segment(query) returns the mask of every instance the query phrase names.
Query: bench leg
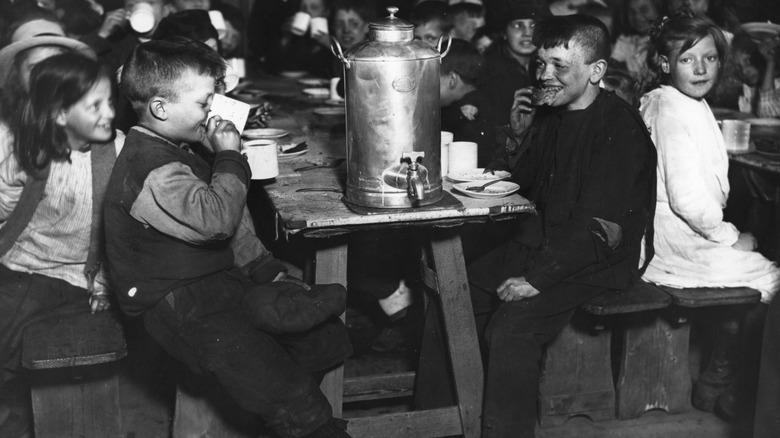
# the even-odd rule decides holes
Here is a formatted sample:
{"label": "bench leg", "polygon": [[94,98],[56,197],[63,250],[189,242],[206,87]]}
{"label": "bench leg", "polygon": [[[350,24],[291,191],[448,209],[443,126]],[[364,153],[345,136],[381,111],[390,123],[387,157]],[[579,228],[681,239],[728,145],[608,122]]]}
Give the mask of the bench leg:
{"label": "bench leg", "polygon": [[110,438],[117,438],[121,436],[121,417],[119,401],[118,379],[116,363],[90,366],[35,371],[31,373],[31,394],[35,434],[36,438],[103,437]]}
{"label": "bench leg", "polygon": [[611,361],[611,333],[607,330],[587,330],[577,325],[576,317],[568,324],[554,341],[548,345],[543,363],[543,376],[540,382],[539,411],[540,426],[547,427],[561,425],[573,416],[586,416],[595,421],[614,419],[615,413],[615,393],[613,383]]}
{"label": "bench leg", "polygon": [[172,438],[199,438],[203,437],[214,438],[249,438],[257,435],[253,431],[241,430],[225,421],[220,414],[210,398],[192,394],[178,384],[177,388],[172,433]]}
{"label": "bench leg", "polygon": [[689,364],[689,342],[690,326],[686,323],[679,324],[670,322],[655,311],[627,317],[622,319],[624,330],[622,354],[620,360],[620,372],[617,384],[617,414],[619,419],[637,418],[647,411],[657,409],[672,413],[690,411],[691,383]]}

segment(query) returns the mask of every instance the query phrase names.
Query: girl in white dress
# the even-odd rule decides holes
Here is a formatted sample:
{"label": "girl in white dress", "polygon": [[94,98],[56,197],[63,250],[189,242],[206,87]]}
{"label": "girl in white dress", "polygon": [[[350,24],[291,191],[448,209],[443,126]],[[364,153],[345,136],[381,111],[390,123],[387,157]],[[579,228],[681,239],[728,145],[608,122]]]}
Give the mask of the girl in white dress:
{"label": "girl in white dress", "polygon": [[[642,279],[653,283],[680,288],[707,287],[748,287],[761,292],[763,302],[768,302],[780,286],[780,268],[756,251],[756,240],[750,233],[742,233],[732,224],[723,220],[723,211],[729,194],[728,169],[729,162],[720,130],[704,97],[716,83],[728,45],[721,31],[708,19],[682,16],[664,20],[654,38],[663,85],[642,97],[640,111],[658,151],[654,255]],[[701,410],[712,410],[717,402],[722,411],[733,405],[734,391],[725,391],[733,382],[733,363],[740,345],[738,318],[729,316],[718,323],[714,348],[708,366],[700,375],[694,387],[693,404]]]}
{"label": "girl in white dress", "polygon": [[763,302],[768,302],[780,285],[780,268],[757,252],[755,239],[748,233],[740,233],[734,225],[723,220],[723,212],[729,193],[728,158],[720,130],[704,97],[717,81],[726,44],[721,32],[704,18],[678,18],[669,20],[663,25],[656,43],[665,84],[643,96],[640,109],[658,151],[658,174],[654,245],[655,254],[643,278],[653,283],[682,288],[693,287],[748,287],[761,291]]}

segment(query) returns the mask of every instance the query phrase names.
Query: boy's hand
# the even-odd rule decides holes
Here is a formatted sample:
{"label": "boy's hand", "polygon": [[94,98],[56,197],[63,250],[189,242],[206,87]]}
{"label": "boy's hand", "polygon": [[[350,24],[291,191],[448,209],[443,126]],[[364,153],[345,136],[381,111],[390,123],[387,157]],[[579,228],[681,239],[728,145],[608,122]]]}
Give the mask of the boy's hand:
{"label": "boy's hand", "polygon": [[128,12],[124,9],[116,9],[105,14],[104,20],[98,32],[98,36],[104,39],[108,38],[124,26],[128,16]]}
{"label": "boy's hand", "polygon": [[755,237],[751,233],[747,232],[741,232],[739,235],[738,240],[731,246],[735,249],[743,251],[754,251],[757,247],[757,241]]}
{"label": "boy's hand", "polygon": [[526,298],[530,298],[539,294],[540,292],[524,279],[524,277],[511,277],[504,281],[497,289],[497,294],[500,299],[505,302],[514,301],[518,301]]}
{"label": "boy's hand", "polygon": [[512,130],[515,135],[519,135],[527,129],[532,123],[535,110],[532,104],[532,99],[533,87],[525,87],[515,91],[513,104],[510,111],[510,125]]}
{"label": "boy's hand", "polygon": [[224,120],[218,116],[213,116],[207,123],[206,139],[213,149],[215,153],[228,150],[239,151],[241,146],[240,135],[233,123],[228,120]]}
{"label": "boy's hand", "polygon": [[95,314],[94,313],[106,310],[110,308],[110,302],[108,298],[108,295],[104,294],[94,294],[89,297],[89,302],[91,313]]}

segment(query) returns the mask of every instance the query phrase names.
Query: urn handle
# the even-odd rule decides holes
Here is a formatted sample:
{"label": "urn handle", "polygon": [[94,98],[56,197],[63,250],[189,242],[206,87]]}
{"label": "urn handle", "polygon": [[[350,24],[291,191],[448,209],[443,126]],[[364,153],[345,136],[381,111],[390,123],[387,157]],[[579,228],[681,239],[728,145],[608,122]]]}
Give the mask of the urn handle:
{"label": "urn handle", "polygon": [[336,37],[331,36],[331,41],[330,48],[332,53],[344,64],[346,69],[350,69],[350,61],[345,58],[342,48],[339,42],[334,38]]}
{"label": "urn handle", "polygon": [[[437,49],[440,53],[440,62],[448,53],[451,47],[453,37],[449,34],[443,34],[439,39],[437,45]],[[445,40],[446,37],[446,49],[442,52],[442,47]]]}

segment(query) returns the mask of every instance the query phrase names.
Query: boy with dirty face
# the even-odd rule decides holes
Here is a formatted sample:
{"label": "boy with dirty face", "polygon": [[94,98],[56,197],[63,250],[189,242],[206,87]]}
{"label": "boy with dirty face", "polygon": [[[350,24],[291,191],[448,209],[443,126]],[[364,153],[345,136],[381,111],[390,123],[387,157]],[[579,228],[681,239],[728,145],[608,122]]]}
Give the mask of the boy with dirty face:
{"label": "boy with dirty face", "polygon": [[[608,30],[597,19],[579,14],[541,19],[535,30],[534,44],[539,48],[536,60],[536,81],[543,97],[533,104],[531,87],[518,91],[513,109],[517,163],[509,169],[526,197],[536,205],[539,214],[526,216],[517,226],[511,238],[468,266],[476,322],[487,358],[482,437],[533,437],[537,415],[537,397],[543,348],[565,327],[577,306],[607,290],[627,290],[640,275],[639,258],[642,237],[650,241],[654,203],[656,157],[654,146],[636,110],[612,93],[598,87],[606,71],[609,52]],[[421,366],[418,382],[441,378],[441,368]],[[427,400],[434,406],[443,400]]]}

